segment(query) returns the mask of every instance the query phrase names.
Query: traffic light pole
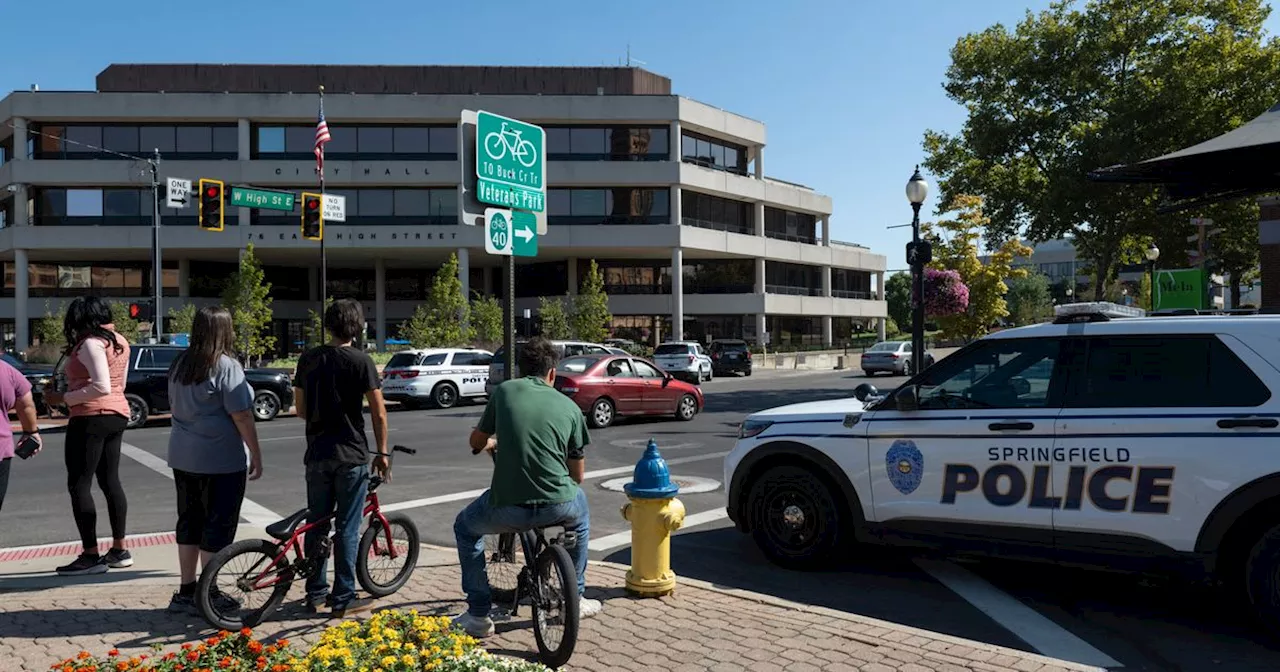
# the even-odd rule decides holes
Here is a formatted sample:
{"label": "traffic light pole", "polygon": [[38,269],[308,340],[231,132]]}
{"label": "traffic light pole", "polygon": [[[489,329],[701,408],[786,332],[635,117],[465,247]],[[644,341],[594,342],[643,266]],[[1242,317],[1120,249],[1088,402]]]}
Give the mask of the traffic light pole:
{"label": "traffic light pole", "polygon": [[153,275],[153,301],[152,320],[156,344],[161,342],[163,313],[161,308],[162,292],[162,257],[160,239],[161,216],[160,211],[160,189],[159,172],[160,154],[156,148],[153,158],[150,162],[153,203],[152,215],[153,219],[152,259]]}

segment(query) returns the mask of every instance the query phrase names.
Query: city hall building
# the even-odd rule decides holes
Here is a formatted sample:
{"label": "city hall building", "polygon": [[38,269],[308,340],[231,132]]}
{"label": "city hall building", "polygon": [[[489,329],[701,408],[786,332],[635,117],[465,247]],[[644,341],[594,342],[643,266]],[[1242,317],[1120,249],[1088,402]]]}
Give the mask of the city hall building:
{"label": "city hall building", "polygon": [[[331,133],[324,164],[326,191],[346,196],[346,221],[326,224],[328,295],[358,299],[366,305],[370,338],[382,344],[427,296],[434,271],[454,253],[467,294],[505,295],[504,259],[486,254],[482,229],[459,224],[459,116],[463,109],[481,109],[546,127],[548,233],[538,241],[538,257],[518,259],[515,276],[517,314],[537,310],[538,297],[574,295],[592,259],[602,269],[616,336],[633,340],[743,338],[779,346],[837,344],[859,328],[876,329],[887,315],[882,290],[886,259],[865,247],[830,239],[831,199],[806,187],[765,176],[765,124],[671,93],[671,80],[637,68],[270,66],[234,65],[111,65],[98,75],[94,91],[19,91],[0,100],[0,258],[5,266],[0,321],[5,347],[21,351],[31,343],[32,323],[77,296],[91,294],[127,301],[151,296],[152,211],[150,166],[135,157],[161,156],[159,175],[299,192],[316,190],[315,134],[319,85],[325,86],[325,115]],[[261,260],[274,302],[274,331],[282,349],[293,347],[320,295],[319,243],[301,238],[299,214],[233,207],[228,200],[225,230],[215,233],[198,228],[195,208],[162,209],[160,235],[164,305],[213,303],[249,244]]]}

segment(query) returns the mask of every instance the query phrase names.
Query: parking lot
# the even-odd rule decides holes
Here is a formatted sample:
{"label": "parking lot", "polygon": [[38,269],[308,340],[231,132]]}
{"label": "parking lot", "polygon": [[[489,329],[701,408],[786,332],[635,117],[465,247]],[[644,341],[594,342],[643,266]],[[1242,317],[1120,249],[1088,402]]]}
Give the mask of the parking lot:
{"label": "parking lot", "polygon": [[[1038,565],[988,561],[973,563],[860,546],[834,570],[817,573],[788,572],[767,564],[750,539],[734,530],[724,514],[722,459],[735,443],[737,425],[748,412],[795,402],[848,397],[864,379],[857,371],[758,371],[750,378],[719,378],[703,385],[707,409],[690,423],[664,419],[624,420],[612,427],[592,432],[586,485],[592,509],[592,556],[627,563],[630,531],[618,511],[626,497],[613,489],[626,480],[650,437],[656,440],[674,475],[693,487],[680,495],[689,519],[671,545],[676,574],[962,637],[1033,651],[1039,648],[1014,634],[1035,625],[1035,644],[1058,648],[1051,654],[1107,667],[1137,670],[1274,670],[1280,668],[1280,652],[1268,647],[1243,620],[1241,611],[1208,591],[1170,581],[1139,581],[1127,576]],[[464,403],[453,409],[391,412],[389,441],[419,449],[418,455],[397,457],[394,481],[380,490],[385,504],[413,516],[428,543],[453,546],[451,526],[456,512],[489,484],[490,460],[472,456],[465,442],[483,407]],[[0,517],[0,546],[11,547],[70,541],[76,537],[65,492],[61,435],[51,433],[46,450],[34,460],[15,464],[6,506]],[[245,516],[249,523],[266,524],[303,506],[303,428],[296,418],[286,417],[258,425],[265,459],[265,477],[249,485]],[[165,420],[127,433],[122,476],[130,496],[130,534],[171,530],[175,495],[163,467],[169,429]],[[872,382],[883,389],[895,386],[901,378],[878,377]],[[105,508],[100,502],[100,529],[106,533]]]}

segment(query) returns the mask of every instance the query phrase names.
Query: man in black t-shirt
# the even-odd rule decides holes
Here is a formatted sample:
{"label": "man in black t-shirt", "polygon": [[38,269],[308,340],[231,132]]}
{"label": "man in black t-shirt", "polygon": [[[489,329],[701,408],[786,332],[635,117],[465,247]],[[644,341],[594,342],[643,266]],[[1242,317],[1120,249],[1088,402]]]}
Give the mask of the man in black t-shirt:
{"label": "man in black t-shirt", "polygon": [[[306,608],[314,614],[324,602],[336,617],[370,608],[370,601],[355,599],[355,562],[369,471],[369,452],[362,402],[368,401],[376,446],[372,467],[384,480],[390,477],[386,437],[387,421],[377,368],[369,355],[351,345],[364,328],[363,307],[353,299],[336,300],[325,312],[324,324],[333,339],[327,344],[305,352],[299,361],[295,380],[297,413],[306,425],[307,449],[304,457],[310,522],[335,512],[334,583],[331,593],[325,563],[306,581]],[[306,534],[307,555],[314,558],[330,531],[326,522]]]}

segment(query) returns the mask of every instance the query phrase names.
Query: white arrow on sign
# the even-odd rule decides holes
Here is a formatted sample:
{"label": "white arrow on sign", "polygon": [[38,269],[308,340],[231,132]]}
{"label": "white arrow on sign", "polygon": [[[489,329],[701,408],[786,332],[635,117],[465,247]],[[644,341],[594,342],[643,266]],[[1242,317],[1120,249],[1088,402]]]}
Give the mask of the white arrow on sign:
{"label": "white arrow on sign", "polygon": [[532,239],[534,235],[533,231],[527,228],[522,228],[514,231],[514,234],[522,239],[527,243]]}
{"label": "white arrow on sign", "polygon": [[167,184],[166,207],[176,209],[184,208],[188,207],[191,188],[191,180],[182,178],[166,177]]}

